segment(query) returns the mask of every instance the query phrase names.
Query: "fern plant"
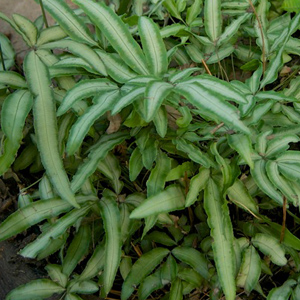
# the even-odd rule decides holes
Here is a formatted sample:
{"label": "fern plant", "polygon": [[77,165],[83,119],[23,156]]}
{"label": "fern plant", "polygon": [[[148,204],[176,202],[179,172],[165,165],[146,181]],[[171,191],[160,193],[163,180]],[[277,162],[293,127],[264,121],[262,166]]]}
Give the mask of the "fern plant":
{"label": "fern plant", "polygon": [[[270,4],[268,0],[239,2],[211,0],[149,2],[134,1],[132,6],[126,2],[112,1],[110,5],[90,0],[74,0],[80,9],[73,11],[62,0],[42,0],[43,5],[56,21],[56,25],[45,29],[38,21],[33,22],[20,15],[13,15],[11,19],[0,13],[0,17],[11,25],[27,44],[29,49],[24,62],[24,76],[11,70],[14,53],[8,41],[1,37],[7,46],[3,51],[3,69],[0,73],[1,96],[3,103],[1,108],[2,154],[0,158],[0,174],[27,169],[41,177],[35,195],[20,193],[19,208],[0,225],[0,240],[6,239],[40,223],[41,235],[19,252],[24,257],[42,259],[60,250],[61,264],[47,264],[46,269],[50,279],[39,279],[17,288],[7,295],[6,300],[44,299],[56,293],[66,300],[82,299],[80,295],[99,293],[102,298],[120,288],[121,299],[126,300],[134,295],[143,300],[159,289],[161,299],[181,299],[195,291],[208,299],[234,300],[238,292],[265,297],[269,299],[299,299],[300,240],[283,225],[271,221],[272,211],[287,211],[298,224],[300,157],[298,148],[300,114],[297,69],[286,81],[278,82],[278,75],[284,64],[299,54],[299,40],[293,36],[299,27],[300,15],[286,14],[269,21]],[[290,278],[280,287],[268,290],[259,283],[283,265],[289,269]],[[234,72],[239,68],[251,72],[246,80],[237,80]],[[31,110],[34,122],[30,125],[31,116]]]}

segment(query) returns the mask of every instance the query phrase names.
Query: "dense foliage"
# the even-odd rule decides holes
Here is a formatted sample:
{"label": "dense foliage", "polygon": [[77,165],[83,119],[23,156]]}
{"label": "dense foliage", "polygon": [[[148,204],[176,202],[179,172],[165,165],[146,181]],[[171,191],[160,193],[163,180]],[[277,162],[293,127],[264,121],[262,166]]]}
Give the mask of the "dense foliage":
{"label": "dense foliage", "polygon": [[66,300],[82,299],[80,295],[100,293],[101,297],[116,294],[123,300],[134,297],[143,300],[153,295],[157,299],[236,299],[237,294],[241,299],[300,300],[300,240],[296,237],[299,224],[300,184],[300,110],[299,41],[300,18],[298,1],[238,0],[216,0],[112,1],[72,0],[79,8],[72,11],[63,0],[38,1],[58,23],[48,28],[45,15],[32,22],[18,13],[9,18],[0,12],[0,18],[9,23],[28,45],[28,51],[21,70],[15,67],[15,54],[8,38],[0,34],[2,64],[0,73],[1,113],[1,142],[0,175],[11,176],[26,174],[32,178],[31,189],[21,188],[18,203],[19,209],[0,224],[0,241],[11,237],[39,224],[40,235],[19,252],[23,257],[43,259],[55,254],[62,264],[47,264],[46,269],[50,279],[35,280],[10,292],[5,300],[45,299],[56,293]]}

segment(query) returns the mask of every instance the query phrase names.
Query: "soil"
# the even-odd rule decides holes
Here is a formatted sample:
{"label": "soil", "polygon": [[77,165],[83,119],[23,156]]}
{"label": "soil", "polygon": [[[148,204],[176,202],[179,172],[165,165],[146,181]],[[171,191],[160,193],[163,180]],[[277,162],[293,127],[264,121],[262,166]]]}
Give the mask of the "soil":
{"label": "soil", "polygon": [[[10,17],[14,13],[20,14],[26,17],[32,21],[38,18],[41,14],[41,9],[39,5],[33,0],[0,0],[0,12],[4,13],[6,16]],[[4,34],[9,37],[17,54],[17,60],[23,60],[28,48],[18,34],[16,34],[9,24],[0,19],[0,32]],[[50,25],[54,24],[55,22],[47,13],[47,19]],[[65,0],[72,8],[77,7],[69,0]]]}
{"label": "soil", "polygon": [[[39,261],[34,259],[27,259],[19,255],[18,252],[37,237],[37,234],[29,230],[5,241],[0,242],[0,300],[4,300],[7,294],[15,288],[36,279],[48,278],[47,273],[44,268],[48,261],[44,260]],[[0,223],[4,221],[7,217],[17,209],[17,197],[19,188],[16,182],[13,178],[5,180],[0,179]],[[82,299],[87,300],[100,300],[100,298],[92,295],[82,295]],[[47,300],[59,300],[62,295],[54,295]]]}
{"label": "soil", "polygon": [[[4,300],[7,293],[18,286],[35,279],[48,277],[44,269],[45,263],[32,260],[25,259],[18,254],[19,250],[29,243],[33,236],[24,234],[25,235],[20,235],[16,238],[12,238],[6,241],[0,242],[0,300]],[[28,18],[33,21],[41,15],[41,10],[39,5],[33,0],[0,0],[0,12],[9,17],[14,13],[20,14]],[[15,181],[13,180],[4,181],[0,179],[0,222],[2,222],[7,216],[15,211],[17,207],[17,197],[19,189]],[[0,19],[0,32],[9,37],[16,52],[16,57],[18,64],[21,64],[28,50],[28,46],[23,41],[18,34],[16,34],[9,24]],[[50,24],[54,24],[54,20],[47,14],[47,19]],[[54,296],[49,300],[58,300],[59,296]],[[75,7],[70,0],[66,0],[71,6]]]}

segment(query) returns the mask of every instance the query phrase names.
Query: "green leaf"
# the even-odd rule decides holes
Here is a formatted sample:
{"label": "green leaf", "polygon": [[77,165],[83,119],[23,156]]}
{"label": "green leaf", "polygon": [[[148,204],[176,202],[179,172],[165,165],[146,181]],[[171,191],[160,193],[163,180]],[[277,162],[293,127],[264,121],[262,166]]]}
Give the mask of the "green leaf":
{"label": "green leaf", "polygon": [[33,201],[32,197],[28,194],[19,194],[18,199],[18,208],[22,208],[32,203]]}
{"label": "green leaf", "polygon": [[83,115],[81,115],[73,125],[70,131],[69,136],[67,143],[66,150],[69,156],[75,154],[75,153],[81,145],[85,137],[89,131],[94,122],[99,118],[105,113],[113,108],[115,104],[120,97],[118,89],[114,91],[108,92],[96,96],[94,100],[95,104],[91,106],[85,111]]}
{"label": "green leaf", "polygon": [[[151,75],[142,76],[144,75],[139,75],[134,78],[128,81],[126,86],[124,87],[127,88],[127,85],[129,89],[133,88],[130,86],[137,87],[143,87],[145,86],[152,81],[157,80],[159,79],[155,76]],[[126,92],[126,89],[123,90]]]}
{"label": "green leaf", "polygon": [[[13,48],[9,39],[2,33],[0,33],[0,39],[1,47],[3,54],[3,62],[7,70],[11,68],[15,63],[15,52]],[[0,71],[3,71],[2,59],[0,57],[0,63],[1,61],[0,67]],[[1,14],[0,17],[1,19]]]}
{"label": "green leaf", "polygon": [[185,49],[189,56],[190,56],[191,60],[197,63],[202,63],[202,62],[204,59],[204,54],[199,49],[198,45],[194,44],[189,44],[185,46]]}
{"label": "green leaf", "polygon": [[71,293],[88,294],[92,294],[98,291],[99,289],[99,284],[95,282],[90,280],[88,281],[82,281],[76,282],[67,290]]}
{"label": "green leaf", "polygon": [[53,282],[57,282],[60,286],[65,287],[66,287],[68,281],[68,277],[64,274],[62,272],[62,267],[59,265],[52,264],[48,264],[45,268],[49,276]]}
{"label": "green leaf", "polygon": [[281,152],[285,152],[289,147],[289,143],[295,143],[299,142],[299,137],[295,135],[286,135],[283,137],[278,137],[273,139],[268,143],[265,155],[267,158],[271,158],[275,156]]}
{"label": "green leaf", "polygon": [[107,79],[90,79],[86,80],[82,80],[78,83],[71,89],[67,93],[62,102],[57,112],[57,116],[60,116],[65,113],[78,101],[98,94],[108,92],[115,91],[119,88]]}
{"label": "green leaf", "polygon": [[51,83],[47,67],[44,65],[34,51],[32,51],[25,57],[24,67],[29,87],[35,98],[33,107],[34,121],[34,125],[38,148],[40,152],[42,163],[46,170],[48,177],[60,196],[67,201],[76,207],[79,207],[71,190],[68,177],[64,169],[58,146],[57,129],[57,121],[55,113],[55,105],[51,88],[50,89]]}
{"label": "green leaf", "polygon": [[230,24],[226,27],[224,31],[220,36],[217,41],[217,46],[220,46],[227,43],[238,31],[241,25],[249,19],[252,15],[251,13],[246,13],[240,16],[236,19],[230,22]]}
{"label": "green leaf", "polygon": [[96,276],[100,271],[104,269],[105,259],[105,245],[103,242],[96,246],[91,257],[88,261],[85,268],[78,278],[80,280],[87,280],[92,278]]}
{"label": "green leaf", "polygon": [[287,260],[285,257],[285,253],[284,249],[278,240],[272,236],[265,234],[261,233],[257,233],[251,241],[255,247],[257,247],[260,251],[266,255],[268,255],[273,263],[279,266],[283,266],[287,264]]}
{"label": "green leaf", "polygon": [[147,84],[147,86],[145,92],[145,108],[144,106],[145,112],[144,111],[145,120],[146,122],[150,122],[157,114],[158,110],[165,99],[172,91],[174,87],[170,84],[165,82],[159,81],[152,81]]}
{"label": "green leaf", "polygon": [[299,13],[300,11],[300,3],[296,0],[284,0],[282,6],[283,9],[290,12],[294,12]]}
{"label": "green leaf", "polygon": [[37,40],[37,46],[39,46],[47,43],[65,38],[67,36],[66,32],[62,29],[62,27],[58,25],[55,25],[44,29],[41,31]]}
{"label": "green leaf", "polygon": [[6,97],[2,106],[1,113],[1,127],[3,132],[6,137],[2,146],[2,154],[0,157],[0,175],[4,174],[12,164],[14,160],[21,143],[23,136],[23,129],[27,116],[31,109],[33,102],[32,95],[27,91],[23,90],[19,90]]}
{"label": "green leaf", "polygon": [[69,234],[70,233],[66,232],[62,234],[62,235],[55,239],[52,239],[48,245],[47,246],[47,247],[40,251],[38,255],[37,256],[37,260],[45,259],[57,251],[61,249],[64,247],[67,241]]}
{"label": "green leaf", "polygon": [[150,197],[164,190],[166,179],[168,174],[171,169],[171,160],[166,154],[159,150],[158,154],[155,167],[152,170],[146,184],[147,186],[147,196]]}
{"label": "green leaf", "polygon": [[157,133],[163,138],[166,136],[168,127],[168,117],[166,109],[164,106],[161,106],[158,110],[156,114],[153,119],[153,122],[155,126]]}
{"label": "green leaf", "polygon": [[44,175],[42,178],[42,179],[39,184],[39,189],[40,199],[43,200],[54,198],[55,198],[56,195],[50,182],[49,179],[45,173]]}
{"label": "green leaf", "polygon": [[226,124],[233,127],[236,130],[249,135],[250,131],[242,121],[240,121],[236,108],[232,105],[220,99],[219,95],[207,89],[203,86],[196,82],[192,83],[181,83],[176,86],[174,90],[175,91],[187,98],[190,103],[203,111],[214,115]]}
{"label": "green leaf", "polygon": [[183,298],[183,287],[182,282],[180,278],[177,278],[172,282],[171,287],[169,297],[170,300],[182,300]]}
{"label": "green leaf", "polygon": [[129,177],[131,181],[135,181],[138,176],[143,168],[142,155],[138,147],[136,147],[133,151],[130,157],[129,162]]}
{"label": "green leaf", "polygon": [[[251,125],[259,123],[264,115],[273,107],[274,103],[273,101],[268,101],[264,103],[260,104],[256,104],[256,102],[254,99],[254,103],[253,107],[255,108],[251,109],[252,110],[251,115],[245,122],[248,126]],[[265,133],[266,132],[261,133],[264,135]],[[259,151],[261,152],[259,153],[265,153],[263,152]]]}
{"label": "green leaf", "polygon": [[131,209],[126,203],[121,203],[119,206],[120,214],[121,234],[121,241],[124,243],[133,232],[132,231],[132,230],[136,231],[138,229],[134,226],[140,227],[141,223],[139,221],[130,219],[129,217]]}
{"label": "green leaf", "polygon": [[86,76],[90,75],[90,71],[88,72],[84,69],[83,68],[67,67],[64,68],[60,67],[50,66],[49,69],[50,78],[56,78],[60,79],[62,77],[66,78],[66,77],[71,75],[72,76],[81,75],[80,78],[82,75],[86,75]]}
{"label": "green leaf", "polygon": [[129,30],[117,15],[113,12],[111,8],[102,3],[96,3],[91,0],[74,0],[73,2],[83,9],[84,11],[98,28],[102,32],[113,47],[119,54],[126,64],[138,73],[143,74],[149,74],[147,67],[145,63],[145,58],[141,49],[137,42],[133,38]]}
{"label": "green leaf", "polygon": [[182,80],[185,80],[189,78],[192,74],[201,70],[201,69],[196,67],[194,68],[189,68],[182,70],[177,71],[173,74],[170,75],[169,80],[172,83],[178,83]]}
{"label": "green leaf", "polygon": [[65,114],[61,119],[58,128],[58,138],[59,150],[62,155],[65,151],[65,144],[68,137],[69,131],[75,119],[75,118],[74,114],[70,113],[71,114]]}
{"label": "green leaf", "polygon": [[297,164],[297,166],[300,162],[300,153],[299,151],[291,150],[283,152],[280,156],[279,155],[276,159],[276,160],[280,165],[281,163],[288,164]]}
{"label": "green leaf", "polygon": [[121,110],[135,101],[139,98],[144,98],[145,87],[137,87],[135,88],[134,88],[119,99],[114,107],[111,112],[112,115],[114,115],[121,111]]}
{"label": "green leaf", "polygon": [[267,174],[273,185],[277,187],[288,200],[296,204],[297,203],[298,197],[290,183],[283,178],[280,174],[279,172],[277,163],[274,161],[268,161],[266,164],[266,168]]}
{"label": "green leaf", "polygon": [[251,245],[243,251],[243,258],[241,266],[239,273],[237,277],[237,286],[242,287],[243,287],[248,294],[255,288],[258,282],[261,272],[261,261],[260,257],[255,248]]}
{"label": "green leaf", "polygon": [[156,214],[152,214],[154,215],[151,215],[145,218],[145,225],[143,230],[142,239],[144,239],[145,235],[154,227],[158,220],[158,215]]}
{"label": "green leaf", "polygon": [[249,136],[248,136],[241,134],[236,134],[232,135],[228,135],[227,137],[229,146],[233,149],[237,151],[239,155],[243,158],[250,167],[251,169],[254,167],[254,163],[252,159],[252,155],[254,151],[252,147],[252,142]]}
{"label": "green leaf", "polygon": [[256,203],[253,199],[249,193],[247,189],[241,180],[237,179],[233,185],[229,188],[227,189],[227,193],[231,201],[241,208],[254,213],[257,214],[259,213],[257,204]]}
{"label": "green leaf", "polygon": [[257,135],[255,149],[260,155],[264,155],[266,151],[268,140],[269,142],[269,137],[272,133],[272,130],[268,130],[268,131],[261,132],[261,133]]}
{"label": "green leaf", "polygon": [[204,206],[208,219],[208,224],[211,230],[211,236],[214,241],[212,245],[214,254],[214,258],[220,283],[225,295],[226,299],[230,300],[234,300],[236,296],[235,274],[236,264],[233,246],[233,232],[227,204],[223,199],[221,195],[218,187],[214,181],[210,178],[204,193]]}
{"label": "green leaf", "polygon": [[283,198],[281,194],[279,193],[277,189],[272,183],[268,177],[266,173],[266,162],[263,160],[258,160],[260,161],[255,161],[254,166],[255,167],[251,170],[251,174],[254,180],[257,185],[263,192],[280,205],[283,205]]}
{"label": "green leaf", "polygon": [[[249,8],[249,3],[246,1],[224,1],[221,6],[223,10],[224,9],[232,9],[243,10]],[[254,5],[256,1],[253,1],[253,3]]]}
{"label": "green leaf", "polygon": [[152,168],[153,164],[156,159],[158,151],[158,144],[159,142],[153,138],[149,138],[144,149],[142,151],[142,160],[144,167],[148,170],[150,170]]}
{"label": "green leaf", "polygon": [[189,26],[194,21],[201,12],[203,4],[203,0],[194,0],[193,4],[187,9],[186,22]]}
{"label": "green leaf", "polygon": [[87,158],[79,167],[77,171],[73,177],[71,183],[71,189],[75,192],[79,190],[82,185],[83,185],[87,178],[93,174],[97,168],[98,163],[107,156],[108,152],[112,150],[115,146],[121,144],[127,138],[127,134],[123,132],[118,132],[108,135],[103,135],[100,139],[92,148]]}
{"label": "green leaf", "polygon": [[130,218],[144,218],[151,215],[160,213],[173,211],[175,210],[182,209],[184,206],[185,197],[182,190],[178,185],[172,185],[163,191],[155,195],[148,198],[144,201],[131,213]]}
{"label": "green leaf", "polygon": [[31,44],[27,37],[26,36],[19,28],[15,22],[9,18],[4,14],[1,11],[0,13],[0,19],[1,19],[9,24],[17,33],[21,35],[22,39],[24,40],[27,45],[30,45]]}
{"label": "green leaf", "polygon": [[102,61],[92,48],[82,43],[70,40],[62,40],[60,41],[53,42],[46,44],[45,44],[39,47],[41,49],[56,49],[56,48],[64,50],[66,49],[69,53],[70,52],[86,61],[91,67],[93,69],[103,76],[107,76],[107,73],[104,65]]}
{"label": "green leaf", "polygon": [[166,40],[165,43],[167,47],[167,49],[169,49],[168,53],[168,57],[169,61],[174,60],[179,64],[177,65],[183,65],[188,64],[190,63],[190,59],[186,52],[180,46],[180,44],[176,44],[172,41],[170,40]]}
{"label": "green leaf", "polygon": [[57,293],[62,294],[65,290],[66,289],[62,287],[56,283],[48,279],[37,279],[39,280],[34,280],[24,285],[22,285],[13,290],[6,296],[5,300],[28,300],[44,298],[48,298],[52,296],[53,294]]}
{"label": "green leaf", "polygon": [[25,257],[34,258],[44,249],[50,244],[52,240],[57,238],[62,235],[65,231],[82,217],[87,214],[91,207],[91,204],[87,204],[80,209],[75,209],[65,215],[58,220],[52,225],[50,229],[44,232],[33,242],[29,244],[23,249],[20,252],[21,255]]}
{"label": "green leaf", "polygon": [[61,69],[62,70],[68,70],[66,69],[70,68],[70,73],[72,73],[72,70],[75,68],[80,68],[84,69],[88,72],[93,74],[97,74],[98,76],[98,72],[93,68],[91,66],[88,62],[79,57],[75,57],[71,56],[73,57],[67,57],[62,59],[53,65],[51,67],[51,74],[53,75],[57,69],[59,73]]}
{"label": "green leaf", "polygon": [[153,291],[163,288],[164,285],[161,278],[161,274],[160,269],[159,271],[154,273],[154,274],[147,277],[143,280],[139,288],[138,293],[138,299],[142,300],[146,300],[150,295]]}
{"label": "green leaf", "polygon": [[178,271],[177,275],[179,278],[194,285],[196,287],[200,287],[203,282],[203,277],[199,275],[200,274],[192,269],[188,268],[182,268]]}
{"label": "green leaf", "polygon": [[262,91],[264,92],[259,92],[255,94],[255,98],[258,100],[271,99],[271,100],[282,101],[286,101],[293,102],[297,101],[297,99],[293,97],[289,96],[287,96],[284,94],[279,92],[271,91]]}
{"label": "green leaf", "polygon": [[99,203],[101,214],[103,220],[106,238],[105,241],[105,251],[104,274],[104,294],[107,295],[111,289],[113,285],[118,268],[120,263],[121,257],[121,246],[122,248],[121,239],[121,231],[120,216],[120,212],[117,205],[117,199],[113,196],[109,195],[105,195],[104,191],[104,196]]}
{"label": "green leaf", "polygon": [[126,300],[130,297],[134,290],[136,286],[140,284],[144,278],[156,268],[160,264],[164,257],[168,255],[169,250],[164,248],[156,248],[144,254],[136,261],[124,282],[122,288],[121,296],[121,300]]}
{"label": "green leaf", "polygon": [[128,67],[118,55],[113,53],[108,53],[104,51],[96,49],[95,51],[99,56],[103,62],[110,77],[111,77],[116,81],[120,83],[124,83],[128,82],[131,78],[132,79],[139,75],[136,73]]}
{"label": "green leaf", "polygon": [[194,176],[193,177],[190,182],[188,194],[187,193],[186,199],[185,206],[188,207],[195,203],[200,192],[206,187],[208,180],[210,176],[210,170],[206,168],[202,167],[201,167],[198,174]]}
{"label": "green leaf", "polygon": [[250,78],[246,80],[246,83],[253,94],[254,94],[258,91],[261,78],[263,71],[263,65],[264,64],[260,63],[258,68],[257,69]]}
{"label": "green leaf", "polygon": [[268,21],[267,17],[271,5],[270,4],[267,0],[261,0],[257,8],[256,15],[259,16],[255,18],[254,25],[254,31],[255,35],[257,38],[256,42],[257,44],[260,48],[263,53],[264,51],[264,55],[268,56],[270,51],[270,45],[269,38],[267,34]]}
{"label": "green leaf", "polygon": [[176,120],[176,123],[179,127],[184,128],[189,126],[193,119],[193,117],[190,108],[187,106],[182,106],[178,108],[178,112],[180,112],[182,116]]}
{"label": "green leaf", "polygon": [[203,254],[198,251],[195,249],[188,247],[177,247],[172,250],[172,254],[178,259],[186,264],[190,265],[193,269],[199,273],[203,278],[208,279],[209,277],[208,266],[208,262]]}
{"label": "green leaf", "polygon": [[12,71],[0,71],[0,84],[3,85],[7,85],[14,88],[27,88],[27,84],[23,77],[17,73]]}
{"label": "green leaf", "polygon": [[[264,225],[257,223],[254,224],[261,232],[270,235],[274,236],[277,240],[280,240],[282,229],[282,225],[272,222],[266,219],[263,220],[269,225]],[[300,239],[298,238],[294,235],[286,228],[285,228],[283,241],[282,241],[284,245],[285,245],[299,251],[300,249]]]}
{"label": "green leaf", "polygon": [[186,141],[185,139],[181,138],[177,138],[172,141],[176,146],[177,149],[187,154],[191,160],[199,164],[204,166],[205,168],[209,168],[209,167],[214,165],[214,163],[206,153],[204,153],[197,147],[193,144]]}
{"label": "green leaf", "polygon": [[298,14],[291,21],[287,32],[283,32],[282,35],[284,36],[284,40],[283,43],[277,52],[277,53],[273,59],[272,58],[267,68],[260,86],[261,89],[267,85],[273,82],[277,79],[279,70],[282,68],[283,64],[283,59],[282,57],[285,46],[289,39],[291,34],[292,34],[295,29],[299,24],[300,14]]}
{"label": "green leaf", "polygon": [[132,267],[132,261],[131,257],[123,257],[120,264],[120,272],[123,279],[124,280],[125,280],[130,271]]}
{"label": "green leaf", "polygon": [[62,268],[62,272],[68,276],[69,277],[76,267],[77,265],[83,258],[87,253],[88,251],[91,238],[91,231],[89,226],[87,225],[82,225],[73,239],[71,243],[63,260]]}
{"label": "green leaf", "polygon": [[149,241],[161,244],[165,246],[172,246],[176,245],[176,242],[171,238],[164,232],[156,231],[154,231],[144,237],[144,240],[149,240]]}
{"label": "green leaf", "polygon": [[88,29],[84,23],[67,5],[64,1],[54,0],[43,0],[43,4],[47,10],[51,15],[59,24],[62,28],[70,37],[76,41],[89,44],[97,47],[97,43],[93,39]]}
{"label": "green leaf", "polygon": [[167,52],[160,33],[159,28],[152,19],[145,17],[140,17],[139,20],[138,27],[139,33],[141,40],[146,59],[147,64],[151,73],[155,75],[162,75],[167,72],[168,67],[168,63]]}
{"label": "green leaf", "polygon": [[267,300],[286,300],[290,299],[290,296],[292,292],[292,288],[296,283],[296,281],[292,279],[290,279],[286,281],[281,287],[273,288],[268,295]]}
{"label": "green leaf", "polygon": [[165,38],[176,35],[179,31],[186,29],[186,26],[181,24],[175,23],[164,27],[160,30],[160,34],[162,38]]}
{"label": "green leaf", "polygon": [[196,76],[192,78],[182,82],[183,83],[194,83],[194,82],[199,84],[206,89],[216,94],[218,94],[220,99],[232,100],[233,101],[240,104],[245,104],[249,103],[245,95],[237,88],[232,84],[209,75],[202,75]]}
{"label": "green leaf", "polygon": [[233,176],[233,170],[231,166],[228,161],[229,160],[224,159],[219,153],[218,149],[217,148],[217,143],[212,143],[210,149],[212,153],[215,157],[215,159],[217,162],[219,166],[223,176],[223,183],[221,180],[220,184],[221,186],[221,190],[227,191],[226,190],[227,188],[232,185],[234,179]]}
{"label": "green leaf", "polygon": [[166,0],[162,3],[163,5],[167,10],[170,15],[180,20],[182,20],[179,12],[177,8],[174,0]]}
{"label": "green leaf", "polygon": [[83,300],[81,297],[75,294],[67,293],[64,299],[65,300]]}
{"label": "green leaf", "polygon": [[166,180],[169,181],[173,181],[182,178],[187,175],[188,177],[192,175],[195,170],[195,168],[193,162],[189,161],[187,161],[182,164],[175,167],[170,171],[168,175]]}
{"label": "green leaf", "polygon": [[292,122],[299,123],[300,118],[300,114],[294,109],[294,107],[287,106],[285,105],[281,105],[281,109],[283,114],[289,118]]}
{"label": "green leaf", "polygon": [[120,194],[121,190],[122,190],[123,184],[119,179],[121,175],[121,168],[119,159],[111,153],[109,153],[106,157],[106,158],[99,162],[98,167],[97,165],[98,170],[108,178],[111,182],[116,194]]}
{"label": "green leaf", "polygon": [[292,296],[293,298],[291,299],[296,300],[299,298],[300,298],[300,285],[298,284],[294,289],[292,292]]}
{"label": "green leaf", "polygon": [[205,29],[206,33],[212,42],[215,42],[220,36],[222,32],[222,25],[221,4],[221,0],[205,0],[204,11],[204,21]]}
{"label": "green leaf", "polygon": [[184,0],[177,0],[176,2],[176,6],[179,13],[180,11],[180,13],[184,11],[186,7],[186,2],[188,1]]}
{"label": "green leaf", "polygon": [[18,27],[21,32],[25,35],[30,42],[29,46],[31,47],[35,45],[37,40],[38,30],[34,23],[30,21],[30,20],[23,16],[18,14],[12,14],[12,17],[15,23]]}
{"label": "green leaf", "polygon": [[279,162],[278,165],[279,171],[288,179],[292,181],[299,181],[300,177],[300,164],[295,162],[294,164],[286,163]]}

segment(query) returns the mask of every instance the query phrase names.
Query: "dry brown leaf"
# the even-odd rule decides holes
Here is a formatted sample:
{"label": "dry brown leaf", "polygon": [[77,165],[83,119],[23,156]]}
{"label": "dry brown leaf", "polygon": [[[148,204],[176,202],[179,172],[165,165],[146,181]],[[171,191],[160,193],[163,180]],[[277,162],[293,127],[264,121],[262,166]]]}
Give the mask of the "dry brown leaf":
{"label": "dry brown leaf", "polygon": [[117,114],[113,116],[112,117],[109,111],[107,114],[107,117],[110,122],[109,126],[106,131],[107,134],[111,134],[118,131],[120,127],[122,122],[122,118],[121,118],[120,114]]}

